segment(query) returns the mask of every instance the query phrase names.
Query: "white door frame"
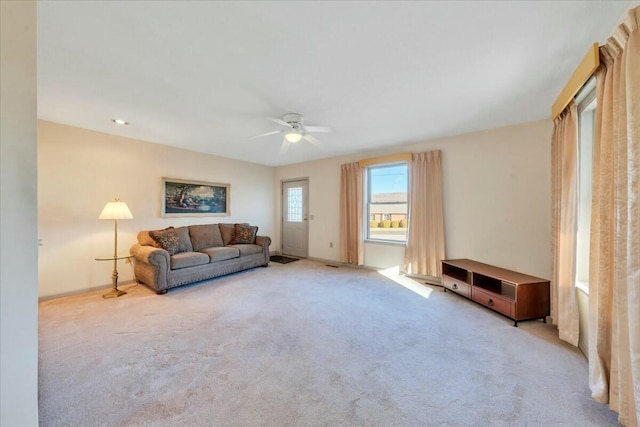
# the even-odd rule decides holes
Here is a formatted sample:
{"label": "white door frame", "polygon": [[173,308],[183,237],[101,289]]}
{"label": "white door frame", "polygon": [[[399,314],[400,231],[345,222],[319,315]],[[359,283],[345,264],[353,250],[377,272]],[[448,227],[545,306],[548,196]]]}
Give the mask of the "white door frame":
{"label": "white door frame", "polygon": [[303,201],[306,212],[304,212],[306,227],[306,232],[305,236],[306,242],[306,253],[304,258],[308,258],[309,244],[309,216],[308,212],[309,208],[309,177],[302,177],[298,178],[284,179],[280,181],[280,191],[281,195],[280,204],[280,232],[281,236],[280,243],[280,253],[283,254],[284,240],[284,219],[285,215],[284,200],[285,200],[284,193],[284,185],[288,183],[301,181],[305,181],[307,190],[304,196]]}

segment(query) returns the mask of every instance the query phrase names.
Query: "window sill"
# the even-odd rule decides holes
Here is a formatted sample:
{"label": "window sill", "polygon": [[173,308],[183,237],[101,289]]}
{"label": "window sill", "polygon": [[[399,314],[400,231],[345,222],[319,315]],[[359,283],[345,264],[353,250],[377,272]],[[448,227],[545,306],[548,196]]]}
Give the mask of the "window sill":
{"label": "window sill", "polygon": [[381,240],[375,239],[376,240],[370,239],[365,239],[364,242],[366,244],[377,244],[395,246],[405,246],[407,242],[403,241]]}

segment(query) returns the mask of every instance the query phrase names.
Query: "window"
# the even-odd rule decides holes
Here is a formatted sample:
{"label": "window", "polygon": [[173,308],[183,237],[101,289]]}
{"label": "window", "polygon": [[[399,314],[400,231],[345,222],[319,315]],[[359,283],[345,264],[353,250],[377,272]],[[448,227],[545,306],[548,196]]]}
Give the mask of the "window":
{"label": "window", "polygon": [[367,240],[405,242],[407,227],[407,198],[408,186],[407,163],[394,163],[367,167],[366,174],[366,213],[368,221],[366,236]]}
{"label": "window", "polygon": [[591,216],[592,192],[593,143],[595,129],[595,110],[597,101],[595,91],[595,80],[591,80],[585,87],[577,98],[578,105],[578,206],[576,252],[576,287],[588,294],[589,278],[589,256]]}

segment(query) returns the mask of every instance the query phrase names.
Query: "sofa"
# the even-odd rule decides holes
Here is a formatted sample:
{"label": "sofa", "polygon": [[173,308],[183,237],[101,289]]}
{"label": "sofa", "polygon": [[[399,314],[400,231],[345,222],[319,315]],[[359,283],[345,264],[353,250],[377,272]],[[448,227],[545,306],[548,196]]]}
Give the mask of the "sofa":
{"label": "sofa", "polygon": [[206,224],[177,227],[170,227],[160,230],[140,231],[137,236],[138,242],[130,248],[130,253],[134,258],[134,271],[136,280],[150,287],[158,294],[164,294],[171,288],[244,270],[260,266],[267,267],[270,259],[269,247],[271,243],[270,237],[257,235],[258,227],[247,224]]}

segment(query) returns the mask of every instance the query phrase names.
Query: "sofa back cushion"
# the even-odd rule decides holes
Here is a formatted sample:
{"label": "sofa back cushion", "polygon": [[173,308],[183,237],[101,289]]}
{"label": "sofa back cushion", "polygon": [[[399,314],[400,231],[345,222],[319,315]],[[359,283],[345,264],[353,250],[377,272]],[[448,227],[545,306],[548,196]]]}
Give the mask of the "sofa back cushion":
{"label": "sofa back cushion", "polygon": [[157,243],[171,255],[183,252],[187,252],[194,251],[189,237],[189,231],[187,227],[181,227],[177,228],[169,227],[168,228],[161,230],[150,231],[149,234]]}
{"label": "sofa back cushion", "polygon": [[207,248],[214,247],[220,247],[224,245],[222,236],[218,224],[207,224],[205,225],[195,225],[189,226],[189,232],[194,252],[195,251],[200,251]]}
{"label": "sofa back cushion", "polygon": [[225,246],[231,244],[235,236],[235,224],[224,224],[222,223],[218,225],[221,233],[223,242]]}
{"label": "sofa back cushion", "polygon": [[188,226],[185,226],[181,227],[175,228],[175,230],[179,237],[180,241],[184,246],[186,252],[190,252],[194,250],[193,249],[192,243],[190,237],[189,228]]}

